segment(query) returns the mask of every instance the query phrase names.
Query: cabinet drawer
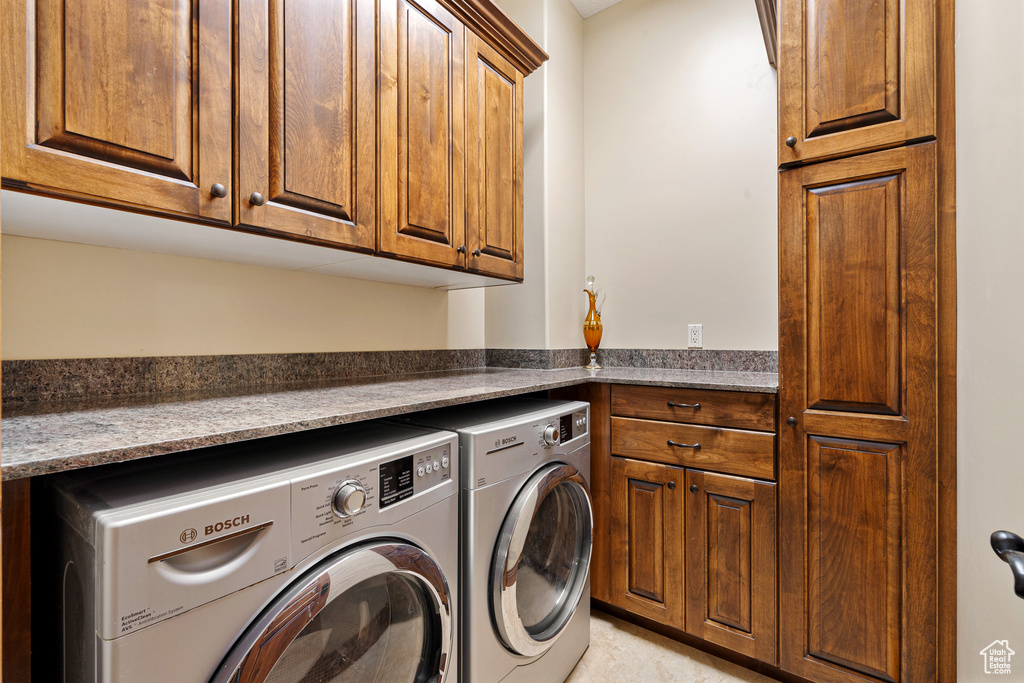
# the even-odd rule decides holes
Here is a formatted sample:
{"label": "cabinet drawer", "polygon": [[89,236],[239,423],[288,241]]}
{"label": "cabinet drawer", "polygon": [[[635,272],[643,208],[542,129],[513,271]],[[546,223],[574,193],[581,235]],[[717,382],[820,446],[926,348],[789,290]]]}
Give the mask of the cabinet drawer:
{"label": "cabinet drawer", "polygon": [[[619,417],[612,417],[611,422],[611,454],[650,461],[765,479],[774,479],[774,453],[775,435],[752,431],[670,423]],[[700,444],[700,448],[681,447],[669,445],[669,441],[681,444]]]}
{"label": "cabinet drawer", "polygon": [[611,388],[611,411],[613,415],[676,422],[682,422],[767,431],[775,431],[775,395],[769,394],[655,387],[616,385]]}

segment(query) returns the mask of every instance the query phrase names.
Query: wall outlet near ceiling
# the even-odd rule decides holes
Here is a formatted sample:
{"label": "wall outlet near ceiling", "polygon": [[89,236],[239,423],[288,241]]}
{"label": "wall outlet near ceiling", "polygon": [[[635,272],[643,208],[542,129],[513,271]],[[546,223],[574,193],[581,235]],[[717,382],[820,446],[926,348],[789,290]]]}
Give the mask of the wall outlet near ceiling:
{"label": "wall outlet near ceiling", "polygon": [[703,348],[703,339],[702,324],[690,324],[688,327],[688,348]]}

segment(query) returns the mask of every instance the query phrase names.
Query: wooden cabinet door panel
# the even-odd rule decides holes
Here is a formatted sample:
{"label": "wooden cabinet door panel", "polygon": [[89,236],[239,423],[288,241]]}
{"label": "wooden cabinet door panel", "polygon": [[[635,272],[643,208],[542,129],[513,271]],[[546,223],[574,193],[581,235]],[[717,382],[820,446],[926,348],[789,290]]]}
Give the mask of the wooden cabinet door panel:
{"label": "wooden cabinet door panel", "polygon": [[465,30],[461,22],[434,0],[387,0],[381,4],[381,178],[379,251],[429,263],[457,266],[465,265],[465,222]]}
{"label": "wooden cabinet door panel", "polygon": [[326,1],[322,0],[238,0],[239,72],[238,95],[238,223],[267,232],[330,245],[372,250],[375,242],[376,136],[375,75],[375,15],[372,5],[351,0]]}
{"label": "wooden cabinet door panel", "polygon": [[776,520],[774,484],[687,469],[686,478],[686,629],[692,634],[771,664],[776,662]]}
{"label": "wooden cabinet door panel", "polygon": [[472,33],[467,40],[467,236],[470,253],[466,265],[471,270],[521,280],[523,276],[523,106],[522,102],[523,76],[511,64]]}
{"label": "wooden cabinet door panel", "polygon": [[806,200],[808,314],[808,408],[842,410],[894,415],[900,414],[900,384],[902,336],[900,313],[902,302],[900,262],[902,252],[900,228],[902,174],[889,174],[862,180],[842,181],[808,189]]}
{"label": "wooden cabinet door panel", "polygon": [[612,457],[611,462],[611,568],[610,597],[612,603],[637,614],[680,629],[684,626],[682,496],[683,470],[669,466]]}
{"label": "wooden cabinet door panel", "polygon": [[780,187],[780,419],[796,421],[780,428],[779,472],[780,498],[780,666],[810,680],[836,681],[889,680],[935,680],[936,664],[936,424],[936,280],[935,145],[931,142],[782,172]]}
{"label": "wooden cabinet door panel", "polygon": [[54,0],[4,3],[0,23],[10,57],[3,63],[4,178],[7,185],[28,185],[51,193],[163,213],[228,222],[231,218],[230,199],[213,196],[211,186],[220,183],[229,195],[232,187],[231,121],[231,3],[226,0],[82,0],[67,3]]}
{"label": "wooden cabinet door panel", "polygon": [[901,564],[900,490],[901,486],[901,447],[897,445],[809,436],[807,443],[807,608],[807,657],[831,663],[889,681],[899,679]]}
{"label": "wooden cabinet door panel", "polygon": [[[935,33],[936,25],[935,3],[931,0],[780,0],[779,107],[779,164],[783,164],[875,149],[936,135],[935,75],[936,71]],[[793,147],[785,145],[785,139],[792,136],[798,140]]]}

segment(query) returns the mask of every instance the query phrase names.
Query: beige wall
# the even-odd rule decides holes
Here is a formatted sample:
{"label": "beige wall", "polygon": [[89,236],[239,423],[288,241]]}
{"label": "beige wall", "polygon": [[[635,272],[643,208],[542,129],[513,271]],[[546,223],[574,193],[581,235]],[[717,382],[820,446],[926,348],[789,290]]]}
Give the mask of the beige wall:
{"label": "beige wall", "polygon": [[777,349],[777,286],[776,73],[768,64],[754,2],[746,0],[627,0],[585,20],[584,48],[586,221],[586,269],[606,291],[604,347],[686,348],[686,324],[703,323],[705,349]]}
{"label": "beige wall", "polygon": [[420,349],[481,347],[483,336],[479,315],[459,297],[449,316],[449,293],[438,290],[370,282],[256,266],[4,235],[2,239],[3,359]]}
{"label": "beige wall", "polygon": [[581,346],[585,295],[581,292],[585,281],[584,264],[583,109],[583,46],[584,22],[569,0],[498,0],[501,7],[542,46],[552,58],[525,80],[524,142],[525,180],[525,284],[489,289],[486,294],[486,346],[496,348],[557,348]]}
{"label": "beige wall", "polygon": [[1019,431],[1024,370],[1020,350],[1024,337],[1024,272],[1019,266],[1024,249],[1024,206],[1021,202],[1024,174],[1024,6],[1019,0],[960,1],[956,12],[958,306],[958,679],[965,682],[986,680],[979,651],[994,640],[1008,639],[1010,647],[1018,653],[1011,661],[1014,674],[1003,678],[1024,681],[1024,600],[1014,597],[1010,570],[990,549],[989,534],[1003,528],[1024,535],[1024,449]]}

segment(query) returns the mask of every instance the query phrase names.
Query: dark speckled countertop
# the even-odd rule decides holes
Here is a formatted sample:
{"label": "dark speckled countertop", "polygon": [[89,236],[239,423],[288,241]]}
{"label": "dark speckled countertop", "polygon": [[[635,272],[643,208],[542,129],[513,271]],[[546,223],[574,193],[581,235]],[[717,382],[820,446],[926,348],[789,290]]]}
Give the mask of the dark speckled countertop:
{"label": "dark speckled countertop", "polygon": [[2,476],[10,480],[276,435],[594,381],[599,382],[773,393],[778,389],[777,373],[639,368],[611,368],[591,373],[579,367],[553,370],[484,368],[443,372],[433,372],[278,387],[172,395],[29,403],[4,408],[2,427]]}

